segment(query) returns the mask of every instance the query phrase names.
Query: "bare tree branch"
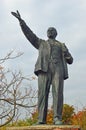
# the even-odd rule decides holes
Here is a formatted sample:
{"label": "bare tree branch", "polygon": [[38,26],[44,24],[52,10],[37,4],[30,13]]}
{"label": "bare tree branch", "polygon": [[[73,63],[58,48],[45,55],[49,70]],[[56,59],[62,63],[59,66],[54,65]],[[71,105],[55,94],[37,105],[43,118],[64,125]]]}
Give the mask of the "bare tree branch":
{"label": "bare tree branch", "polygon": [[[20,108],[21,108],[25,110],[30,110],[30,108],[33,108],[37,106],[36,100],[37,98],[37,93],[36,89],[34,92],[32,89],[29,85],[31,81],[35,80],[35,77],[34,76],[30,77],[29,76],[25,76],[20,72],[22,71],[16,72],[11,72],[9,69],[6,71],[3,66],[2,68],[2,62],[3,64],[6,60],[11,59],[13,59],[18,57],[22,55],[24,53],[19,53],[15,55],[13,55],[13,52],[15,51],[12,51],[8,53],[4,58],[0,59],[0,124],[1,122],[0,127],[1,127],[7,124],[12,121],[15,117],[17,120],[18,116],[16,116],[21,114],[19,112]],[[30,87],[27,87],[28,86]]]}
{"label": "bare tree branch", "polygon": [[1,64],[7,60],[10,59],[14,59],[18,57],[19,57],[25,53],[21,52],[20,52],[15,55],[13,55],[14,51],[15,50],[13,50],[9,52],[4,58],[0,59],[0,64]]}

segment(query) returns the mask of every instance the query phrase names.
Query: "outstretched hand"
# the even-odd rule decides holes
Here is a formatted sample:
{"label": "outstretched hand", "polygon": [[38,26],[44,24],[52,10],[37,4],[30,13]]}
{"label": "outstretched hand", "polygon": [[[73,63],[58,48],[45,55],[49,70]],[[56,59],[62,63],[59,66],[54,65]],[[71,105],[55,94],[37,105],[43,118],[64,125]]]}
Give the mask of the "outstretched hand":
{"label": "outstretched hand", "polygon": [[18,10],[16,11],[18,12],[11,12],[12,15],[16,17],[19,21],[21,20],[21,16]]}

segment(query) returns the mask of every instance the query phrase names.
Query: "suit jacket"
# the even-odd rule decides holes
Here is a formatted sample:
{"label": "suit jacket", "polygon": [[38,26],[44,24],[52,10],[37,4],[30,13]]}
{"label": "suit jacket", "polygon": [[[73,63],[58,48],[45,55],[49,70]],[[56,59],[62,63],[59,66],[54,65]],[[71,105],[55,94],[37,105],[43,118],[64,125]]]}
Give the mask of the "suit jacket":
{"label": "suit jacket", "polygon": [[[43,40],[38,38],[31,30],[22,19],[20,22],[20,25],[23,32],[26,37],[37,50],[38,48],[39,53],[37,61],[35,65],[35,69],[34,72],[37,76],[40,72],[44,72],[47,73],[48,69],[50,54],[50,46],[48,42],[48,41]],[[64,77],[62,78],[67,79],[68,77],[68,72],[67,63],[70,64],[72,64],[73,60],[73,59],[67,48],[64,43],[58,42],[60,41],[55,40],[56,45],[57,44],[59,43],[60,46],[62,51],[62,61],[63,65]]]}

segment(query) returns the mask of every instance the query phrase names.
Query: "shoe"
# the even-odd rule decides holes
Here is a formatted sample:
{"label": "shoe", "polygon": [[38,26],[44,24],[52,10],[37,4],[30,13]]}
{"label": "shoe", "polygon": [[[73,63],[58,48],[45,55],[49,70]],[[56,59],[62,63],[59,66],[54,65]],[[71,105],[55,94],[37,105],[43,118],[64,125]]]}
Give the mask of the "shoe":
{"label": "shoe", "polygon": [[61,120],[57,120],[53,123],[56,125],[63,125],[63,124]]}

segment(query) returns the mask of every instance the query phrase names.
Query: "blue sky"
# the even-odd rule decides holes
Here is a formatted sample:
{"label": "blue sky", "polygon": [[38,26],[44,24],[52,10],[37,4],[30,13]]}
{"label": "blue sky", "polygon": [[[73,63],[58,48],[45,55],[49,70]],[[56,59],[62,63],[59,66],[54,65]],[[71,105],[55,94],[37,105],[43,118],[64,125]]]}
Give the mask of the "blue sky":
{"label": "blue sky", "polygon": [[[19,10],[21,17],[25,20],[27,24],[39,38],[46,39],[47,39],[46,32],[48,28],[48,27],[53,26],[57,29],[58,34],[57,39],[58,40],[66,44],[74,58],[74,62],[73,64],[68,66],[69,72],[69,79],[65,81],[64,86],[64,103],[72,104],[73,105],[77,107],[81,107],[86,106],[86,71],[85,73],[86,61],[85,59],[86,55],[86,1],[84,0],[71,0],[73,1],[65,0],[42,0],[44,1],[36,0],[0,0],[0,49],[1,47],[0,52],[1,58],[5,56],[10,50],[15,50],[15,54],[17,52],[24,52],[23,56],[13,61],[10,61],[6,62],[5,67],[8,68],[13,69],[11,70],[21,69],[24,74],[29,75],[33,75],[34,67],[38,54],[38,52],[27,40],[24,36],[19,26],[19,24],[17,20],[12,16],[10,12],[13,11]],[[37,80],[35,85],[34,83],[33,85],[34,89],[36,87],[37,89]]]}

